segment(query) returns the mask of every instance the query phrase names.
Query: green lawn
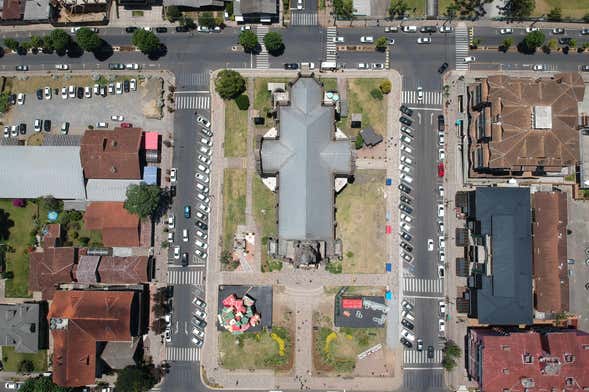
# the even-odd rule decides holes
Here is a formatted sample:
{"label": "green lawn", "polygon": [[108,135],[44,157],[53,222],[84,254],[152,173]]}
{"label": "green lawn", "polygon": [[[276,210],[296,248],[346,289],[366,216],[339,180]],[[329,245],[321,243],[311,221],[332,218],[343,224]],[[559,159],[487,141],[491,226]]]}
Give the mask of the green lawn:
{"label": "green lawn", "polygon": [[564,18],[569,17],[578,19],[582,19],[584,15],[589,13],[589,0],[537,0],[535,2],[535,8],[533,12],[533,16],[540,16],[548,14],[550,10],[556,7],[560,7],[562,11],[562,17]]}
{"label": "green lawn", "polygon": [[315,366],[328,370],[333,370],[339,373],[348,373],[352,372],[355,366],[358,354],[375,345],[384,342],[384,328],[340,328],[340,332],[335,332],[330,328],[322,326],[319,330],[314,332],[315,361],[319,361]]}
{"label": "green lawn", "polygon": [[[253,179],[252,192],[253,190],[253,212],[255,220],[261,231],[260,232],[262,244],[266,245],[266,238],[277,236],[277,213],[276,209],[277,199],[277,195],[266,187],[263,183],[260,177],[256,175]],[[261,249],[261,257],[262,271],[278,270],[282,267],[280,261],[268,260],[268,256],[266,246]]]}
{"label": "green lawn", "polygon": [[225,101],[225,127],[224,152],[226,157],[245,157],[247,146],[247,131],[249,118],[248,117],[248,110],[240,110],[234,100]]}
{"label": "green lawn", "polygon": [[[292,365],[290,352],[291,348],[289,332],[285,329],[276,327],[272,329],[276,335],[272,337],[270,332],[264,331],[255,333],[251,332],[246,332],[240,335],[234,335],[225,331],[219,334],[219,357],[220,365],[227,369],[278,369],[283,370],[288,368]],[[284,348],[281,354],[278,340],[284,342]]]}
{"label": "green lawn", "polygon": [[[386,134],[386,96],[381,100],[372,97],[370,92],[375,89],[379,89],[380,84],[386,79],[350,79],[348,82],[348,103],[349,107],[348,114],[345,125],[342,129],[348,136],[356,136],[359,132],[360,128],[350,128],[351,115],[354,113],[362,113],[362,128],[370,124],[377,133]],[[398,86],[392,86],[393,90]]]}
{"label": "green lawn", "polygon": [[271,95],[267,88],[267,84],[270,82],[279,83],[286,83],[291,80],[287,78],[256,78],[254,85],[254,109],[258,110],[269,109],[271,108]]}
{"label": "green lawn", "polygon": [[325,91],[337,91],[337,79],[335,78],[320,78],[319,80],[323,83]]}
{"label": "green lawn", "polygon": [[232,250],[232,245],[233,237],[236,231],[237,225],[245,223],[246,189],[246,169],[224,169],[223,199],[223,249],[228,250]]}
{"label": "green lawn", "polygon": [[426,0],[406,0],[409,10],[409,15],[415,17],[421,17],[425,16],[425,12]]}
{"label": "green lawn", "polygon": [[22,360],[29,360],[33,362],[36,371],[47,371],[47,350],[41,350],[34,354],[22,353],[18,353],[14,351],[14,347],[4,346],[2,348],[2,359],[5,371],[10,371],[17,372],[19,365]]}
{"label": "green lawn", "polygon": [[[6,271],[12,272],[14,278],[6,280],[6,297],[31,297],[28,287],[29,263],[27,249],[32,243],[31,231],[35,229],[35,225],[34,220],[37,213],[37,205],[29,201],[24,208],[13,207],[12,200],[4,199],[0,201],[0,243],[5,243],[15,250],[12,252],[6,252]],[[46,212],[43,212],[41,216],[46,217]]]}
{"label": "green lawn", "polygon": [[450,4],[454,3],[454,0],[438,0],[438,13],[440,17],[443,17],[446,13],[447,8]]}

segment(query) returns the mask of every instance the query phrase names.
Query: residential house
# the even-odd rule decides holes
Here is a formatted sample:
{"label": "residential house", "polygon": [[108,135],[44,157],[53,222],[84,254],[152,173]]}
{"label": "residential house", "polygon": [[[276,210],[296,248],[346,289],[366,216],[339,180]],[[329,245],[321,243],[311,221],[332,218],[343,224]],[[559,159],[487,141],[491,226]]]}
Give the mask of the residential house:
{"label": "residential house", "polygon": [[48,333],[47,324],[45,317],[47,312],[46,303],[42,303],[25,302],[14,304],[0,304],[0,345],[14,347],[15,352],[20,353],[35,353],[41,349],[47,348],[48,342]]}
{"label": "residential house", "polygon": [[87,229],[101,231],[103,244],[108,247],[139,247],[141,244],[140,239],[141,228],[140,221],[138,216],[130,213],[125,209],[123,202],[92,202],[87,207],[84,217],[84,224]]}
{"label": "residential house", "polygon": [[26,1],[24,0],[3,0],[1,7],[2,7],[1,12],[1,19],[6,21],[15,20],[21,20],[24,14]]}
{"label": "residential house", "polygon": [[275,23],[279,21],[279,6],[277,0],[233,0],[233,8],[236,21],[246,23]]}

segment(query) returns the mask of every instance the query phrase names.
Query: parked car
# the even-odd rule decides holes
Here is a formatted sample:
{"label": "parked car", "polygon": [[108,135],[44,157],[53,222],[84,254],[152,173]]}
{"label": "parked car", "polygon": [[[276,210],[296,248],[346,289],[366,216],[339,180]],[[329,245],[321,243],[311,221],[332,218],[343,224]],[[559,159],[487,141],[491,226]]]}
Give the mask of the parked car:
{"label": "parked car", "polygon": [[511,28],[504,28],[500,29],[500,34],[502,35],[511,34],[513,33],[513,29]]}
{"label": "parked car", "polygon": [[400,111],[404,114],[410,117],[412,116],[413,112],[413,110],[409,108],[405,105],[401,105],[400,107]]}
{"label": "parked car", "polygon": [[198,115],[196,119],[197,122],[205,128],[210,128],[211,124],[209,120],[203,116],[199,115]]}
{"label": "parked car", "polygon": [[415,335],[410,331],[404,328],[403,327],[401,334],[401,336],[412,342],[415,341]]}
{"label": "parked car", "polygon": [[70,68],[68,64],[59,64],[55,65],[55,67],[57,70],[69,70],[69,68]]}
{"label": "parked car", "polygon": [[404,173],[400,175],[400,179],[410,184],[413,182],[413,177],[405,173]]}
{"label": "parked car", "polygon": [[44,90],[44,97],[46,100],[50,100],[52,97],[52,89],[49,87],[45,87]]}
{"label": "parked car", "polygon": [[402,132],[407,134],[411,136],[413,136],[413,132],[414,132],[412,128],[405,126],[401,126],[401,128],[400,128]]}
{"label": "parked car", "polygon": [[413,347],[412,343],[404,337],[401,337],[400,340],[401,344],[402,344],[409,349]]}
{"label": "parked car", "polygon": [[358,63],[357,66],[358,69],[368,69],[369,67],[370,66],[366,63]]}
{"label": "parked car", "polygon": [[413,251],[413,247],[409,244],[405,242],[401,242],[399,246],[408,252],[412,252]]}
{"label": "parked car", "polygon": [[408,233],[404,232],[402,232],[401,231],[400,236],[403,240],[410,241],[412,240],[412,236]]}
{"label": "parked car", "polygon": [[444,210],[444,205],[442,204],[438,204],[437,209],[437,213],[438,217],[442,218],[445,215]]}
{"label": "parked car", "polygon": [[125,65],[125,68],[129,70],[139,70],[140,68],[139,64],[135,63],[130,63]]}
{"label": "parked car", "polygon": [[184,208],[184,217],[188,219],[191,217],[191,209],[190,205],[185,205]]}
{"label": "parked car", "polygon": [[408,185],[401,183],[398,185],[398,189],[408,194],[411,193],[411,189]]}
{"label": "parked car", "polygon": [[445,150],[443,148],[439,148],[438,151],[439,156],[439,160],[444,160],[445,158]]}
{"label": "parked car", "polygon": [[200,220],[197,220],[195,223],[196,226],[201,229],[206,231],[207,229],[208,231],[208,225],[204,222]]}
{"label": "parked car", "polygon": [[208,184],[209,182],[209,177],[207,175],[200,173],[196,173],[195,178],[203,183]]}
{"label": "parked car", "polygon": [[445,276],[445,269],[443,265],[438,265],[437,269],[438,273],[438,277],[441,279],[443,279]]}
{"label": "parked car", "polygon": [[70,124],[69,122],[64,122],[61,127],[61,133],[64,134],[68,134],[69,130]]}
{"label": "parked car", "polygon": [[180,260],[180,246],[175,246],[173,250],[174,252],[174,259],[178,260],[179,258]]}
{"label": "parked car", "polygon": [[371,36],[363,36],[360,38],[360,42],[363,43],[372,43],[374,42],[374,38]]}
{"label": "parked car", "polygon": [[468,56],[464,58],[464,63],[469,63],[477,61],[475,60],[477,59],[473,56]]}
{"label": "parked car", "polygon": [[121,115],[111,115],[111,119],[112,121],[116,121],[120,122],[124,120],[124,117]]}
{"label": "parked car", "polygon": [[155,31],[157,32],[155,33],[167,33],[168,31],[169,30],[165,27],[156,27]]}
{"label": "parked car", "polygon": [[547,66],[542,64],[537,64],[533,65],[533,70],[536,71],[545,71],[547,70]]}
{"label": "parked car", "polygon": [[85,98],[91,98],[92,96],[92,89],[88,86],[87,85],[84,89],[84,94]]}
{"label": "parked car", "polygon": [[29,70],[29,66],[27,65],[17,65],[16,67],[16,71],[27,71]]}
{"label": "parked car", "polygon": [[422,351],[423,349],[423,341],[420,337],[418,340],[417,338],[417,348],[416,346],[417,351]]}
{"label": "parked car", "polygon": [[420,28],[420,32],[423,33],[435,33],[437,30],[436,26],[423,26]]}
{"label": "parked car", "polygon": [[284,65],[284,69],[287,70],[295,70],[299,68],[298,64],[296,63],[285,63]]}
{"label": "parked car", "polygon": [[43,121],[40,119],[36,119],[34,122],[34,131],[36,132],[40,132],[42,129],[42,125]]}
{"label": "parked car", "polygon": [[129,80],[126,80],[126,78],[123,82],[123,91],[126,93],[130,92],[130,84]]}
{"label": "parked car", "polygon": [[402,116],[399,119],[399,121],[403,124],[408,125],[406,126],[411,126],[412,124],[412,120],[406,117]]}
{"label": "parked car", "polygon": [[125,65],[121,63],[109,63],[108,66],[109,70],[125,70]]}
{"label": "parked car", "polygon": [[137,83],[136,79],[131,79],[130,82],[130,90],[132,91],[136,91],[137,87]]}
{"label": "parked car", "polygon": [[43,123],[43,128],[45,132],[49,133],[51,130],[51,120],[44,120]]}
{"label": "parked car", "polygon": [[439,26],[438,30],[439,30],[440,33],[449,33],[453,31],[453,28],[450,26]]}
{"label": "parked car", "polygon": [[552,29],[552,33],[553,35],[557,35],[564,34],[565,33],[565,29],[563,28],[554,28]]}
{"label": "parked car", "polygon": [[414,210],[410,207],[402,203],[400,204],[399,205],[399,209],[404,212],[408,214],[411,214],[413,211]]}
{"label": "parked car", "polygon": [[398,32],[399,28],[396,26],[391,26],[389,27],[385,27],[385,33],[389,33]]}
{"label": "parked car", "polygon": [[433,251],[434,247],[434,244],[433,239],[428,239],[427,242],[427,250],[429,251]]}
{"label": "parked car", "polygon": [[403,32],[408,33],[413,33],[417,32],[417,26],[403,26],[402,29]]}
{"label": "parked car", "polygon": [[133,127],[132,123],[127,122],[123,122],[119,125],[123,128],[131,128]]}
{"label": "parked car", "polygon": [[96,124],[96,128],[108,128],[108,123],[106,122],[99,122]]}
{"label": "parked car", "polygon": [[427,358],[429,359],[433,359],[434,357],[434,347],[430,345],[427,348]]}
{"label": "parked car", "polygon": [[84,95],[84,88],[82,87],[78,87],[77,90],[77,98],[79,99],[83,99]]}
{"label": "parked car", "polygon": [[412,304],[406,300],[403,300],[402,303],[403,310],[404,309],[408,311],[412,311],[414,308],[413,304]]}
{"label": "parked car", "polygon": [[201,330],[197,328],[193,328],[192,333],[195,337],[202,339],[204,339],[205,335],[204,331]]}
{"label": "parked car", "polygon": [[188,27],[184,25],[185,26],[176,26],[175,29],[176,32],[188,32],[189,30],[189,28]]}
{"label": "parked car", "polygon": [[445,331],[445,321],[441,319],[440,318],[438,323],[439,327],[439,331],[440,333],[444,333]]}
{"label": "parked car", "polygon": [[410,330],[413,330],[414,328],[414,324],[409,321],[405,319],[402,319],[401,322],[401,324],[405,327]]}
{"label": "parked car", "polygon": [[417,39],[417,43],[420,44],[431,44],[432,42],[431,38],[429,37],[420,37]]}
{"label": "parked car", "polygon": [[175,227],[175,216],[172,214],[168,216],[168,228],[169,230],[173,230]]}
{"label": "parked car", "polygon": [[115,85],[116,95],[121,95],[123,92],[122,83],[117,81]]}
{"label": "parked car", "polygon": [[199,141],[200,143],[209,147],[213,146],[212,145],[212,141],[209,138],[203,137],[201,137]]}
{"label": "parked car", "polygon": [[439,162],[437,168],[437,173],[440,178],[444,177],[445,173],[444,163],[443,162]]}
{"label": "parked car", "polygon": [[195,245],[200,248],[204,250],[206,250],[208,248],[208,244],[199,240],[195,240]]}
{"label": "parked car", "polygon": [[448,67],[448,63],[446,62],[444,62],[438,69],[438,73],[442,74],[446,71]]}
{"label": "parked car", "polygon": [[183,229],[182,232],[182,236],[183,242],[188,242],[189,236],[188,231],[187,229]]}

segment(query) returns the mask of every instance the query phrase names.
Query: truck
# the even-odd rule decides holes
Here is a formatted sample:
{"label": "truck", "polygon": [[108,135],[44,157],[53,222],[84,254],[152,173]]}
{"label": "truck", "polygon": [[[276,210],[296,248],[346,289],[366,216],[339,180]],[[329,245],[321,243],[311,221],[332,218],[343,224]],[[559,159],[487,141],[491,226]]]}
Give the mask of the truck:
{"label": "truck", "polygon": [[334,61],[325,61],[320,63],[320,70],[323,71],[327,71],[329,70],[333,71],[337,69],[337,63]]}

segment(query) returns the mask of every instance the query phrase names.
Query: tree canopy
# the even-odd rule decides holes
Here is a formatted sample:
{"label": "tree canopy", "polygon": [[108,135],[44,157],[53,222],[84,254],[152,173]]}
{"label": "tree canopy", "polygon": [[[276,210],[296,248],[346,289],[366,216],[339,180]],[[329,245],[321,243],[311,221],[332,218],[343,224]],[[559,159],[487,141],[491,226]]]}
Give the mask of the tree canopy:
{"label": "tree canopy", "polygon": [[215,86],[218,94],[225,100],[232,99],[238,96],[246,90],[245,80],[238,72],[231,70],[226,69],[219,72],[216,78],[215,82]]}
{"label": "tree canopy", "polygon": [[547,15],[547,19],[550,21],[553,21],[558,22],[562,20],[562,11],[560,7],[556,7],[552,9],[551,9]]}
{"label": "tree canopy", "polygon": [[145,392],[152,388],[157,382],[156,378],[147,366],[130,366],[118,371],[117,379],[115,383],[115,390],[123,392]]}
{"label": "tree canopy", "polygon": [[264,44],[266,48],[270,54],[278,54],[284,51],[284,45],[282,37],[278,32],[268,32],[264,37]]}
{"label": "tree canopy", "polygon": [[336,16],[341,19],[353,19],[354,15],[353,14],[354,10],[353,5],[353,0],[334,0],[333,5]]}
{"label": "tree canopy", "polygon": [[132,41],[133,45],[137,46],[142,53],[147,54],[151,54],[155,52],[160,48],[161,44],[159,38],[151,31],[147,31],[143,29],[137,29],[133,34]]}
{"label": "tree canopy", "polygon": [[409,7],[405,0],[391,0],[390,5],[388,10],[390,18],[396,18],[394,17],[402,18],[409,9]]}
{"label": "tree canopy", "polygon": [[4,41],[4,45],[9,49],[13,51],[16,51],[19,47],[20,45],[18,41],[12,38],[5,38]]}
{"label": "tree canopy", "polygon": [[182,12],[180,11],[179,7],[175,6],[167,6],[166,9],[166,16],[168,20],[172,23],[176,21],[182,16]]}
{"label": "tree canopy", "polygon": [[545,34],[540,30],[536,30],[538,31],[533,31],[527,34],[524,39],[523,42],[526,48],[530,51],[534,51],[539,47],[540,47],[544,44],[545,40]]}
{"label": "tree canopy", "polygon": [[126,200],[123,207],[130,212],[137,215],[142,218],[152,216],[155,212],[160,204],[162,193],[161,188],[156,185],[149,185],[142,183],[138,185],[134,184],[129,186],[126,193]]}
{"label": "tree canopy", "polygon": [[387,46],[387,38],[383,36],[378,38],[377,38],[375,42],[375,46],[378,51],[385,51]]}
{"label": "tree canopy", "polygon": [[61,29],[54,29],[49,35],[49,39],[51,43],[51,47],[58,52],[64,52],[68,48],[71,43],[71,37],[68,33]]}
{"label": "tree canopy", "polygon": [[76,33],[76,40],[79,46],[86,51],[93,52],[99,48],[102,44],[102,40],[97,33],[93,31],[86,27],[81,27]]}
{"label": "tree canopy", "polygon": [[199,15],[198,22],[199,25],[208,27],[209,28],[214,28],[216,25],[216,21],[211,11],[205,11],[207,12],[203,12]]}
{"label": "tree canopy", "polygon": [[535,0],[506,0],[504,6],[500,8],[500,14],[510,19],[519,20],[528,18],[531,14],[535,7]]}
{"label": "tree canopy", "polygon": [[239,38],[239,42],[240,44],[243,48],[245,52],[252,52],[257,48],[259,44],[258,39],[255,33],[250,30],[246,30],[242,32],[241,31]]}
{"label": "tree canopy", "polygon": [[64,387],[60,387],[53,383],[51,377],[39,377],[35,378],[30,378],[26,380],[19,390],[21,392],[68,392],[73,390],[70,388]]}

